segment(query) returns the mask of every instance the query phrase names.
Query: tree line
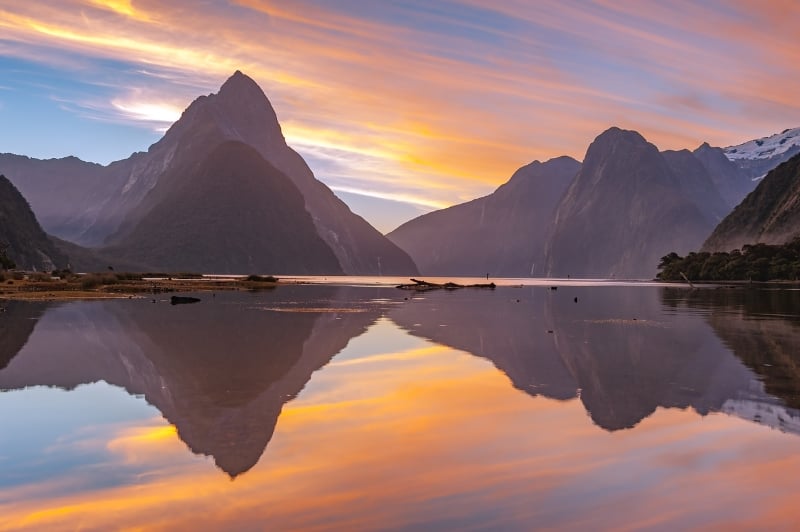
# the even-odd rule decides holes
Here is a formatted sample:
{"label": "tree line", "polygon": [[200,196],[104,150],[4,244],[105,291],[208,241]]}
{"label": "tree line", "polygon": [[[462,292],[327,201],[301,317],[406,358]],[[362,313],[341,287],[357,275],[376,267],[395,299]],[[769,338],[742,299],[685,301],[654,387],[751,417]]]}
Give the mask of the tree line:
{"label": "tree line", "polygon": [[800,279],[800,235],[786,244],[774,245],[761,243],[743,246],[741,250],[737,249],[729,252],[691,252],[683,258],[673,251],[662,258],[658,266],[657,279],[668,281],[682,281],[684,274],[690,281],[725,281],[742,280],[746,281],[795,280]]}

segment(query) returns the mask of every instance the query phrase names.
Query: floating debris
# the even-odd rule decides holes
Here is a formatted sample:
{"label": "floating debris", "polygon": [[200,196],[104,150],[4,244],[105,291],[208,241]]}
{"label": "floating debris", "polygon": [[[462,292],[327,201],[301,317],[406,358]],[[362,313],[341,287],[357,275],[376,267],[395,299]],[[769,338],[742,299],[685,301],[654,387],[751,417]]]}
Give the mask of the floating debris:
{"label": "floating debris", "polygon": [[449,282],[441,284],[428,282],[423,280],[419,280],[411,278],[412,283],[408,284],[403,284],[397,285],[397,288],[406,290],[425,291],[441,289],[452,290],[462,288],[485,288],[492,289],[496,288],[495,282],[465,285]]}

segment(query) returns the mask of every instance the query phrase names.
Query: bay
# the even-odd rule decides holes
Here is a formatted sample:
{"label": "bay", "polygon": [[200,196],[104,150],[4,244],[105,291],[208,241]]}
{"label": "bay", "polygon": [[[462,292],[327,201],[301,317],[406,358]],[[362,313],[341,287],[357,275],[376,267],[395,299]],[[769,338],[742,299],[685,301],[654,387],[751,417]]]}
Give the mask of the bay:
{"label": "bay", "polygon": [[270,291],[198,293],[198,304],[171,306],[168,298],[45,303],[6,302],[0,317],[0,530],[145,528],[149,530],[531,529],[540,527],[662,529],[714,527],[793,528],[800,517],[793,498],[800,487],[800,350],[800,291],[787,288],[688,288],[644,283],[570,281],[522,283],[510,279],[494,290],[471,289],[412,293],[367,279],[323,280],[317,285],[284,285]]}

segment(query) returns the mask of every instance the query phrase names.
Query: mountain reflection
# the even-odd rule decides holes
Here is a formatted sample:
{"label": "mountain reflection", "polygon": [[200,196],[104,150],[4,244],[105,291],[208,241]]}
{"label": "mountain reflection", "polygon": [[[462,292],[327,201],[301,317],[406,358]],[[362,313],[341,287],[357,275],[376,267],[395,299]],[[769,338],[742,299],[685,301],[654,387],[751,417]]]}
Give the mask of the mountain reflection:
{"label": "mountain reflection", "polygon": [[269,443],[284,404],[297,395],[316,372],[384,315],[412,335],[488,359],[509,378],[514,387],[526,394],[564,400],[579,398],[594,423],[608,431],[633,427],[660,407],[692,408],[699,413],[721,412],[800,434],[800,361],[798,355],[800,291],[686,290],[681,288],[561,287],[556,291],[535,287],[424,293],[403,300],[407,294],[394,289],[320,286],[289,286],[258,294],[219,293],[197,305],[175,307],[146,300],[99,301],[59,304],[9,302],[0,316],[0,391],[43,385],[67,389],[101,380],[121,387],[158,408],[194,453],[212,456],[219,468],[234,477],[254,467]]}
{"label": "mountain reflection", "polygon": [[[797,311],[800,307],[800,291],[793,289],[750,289],[744,288],[689,291],[667,288],[663,292],[664,305],[672,308],[702,310],[706,312],[706,320],[726,346],[749,368],[758,375],[767,393],[781,400],[792,409],[800,409],[800,316]],[[797,427],[794,431],[800,430],[800,421]]]}
{"label": "mountain reflection", "polygon": [[[288,287],[244,299],[238,294],[204,295],[202,304],[177,307],[145,301],[102,301],[55,305],[41,318],[40,334],[32,336],[25,349],[0,374],[0,389],[6,390],[38,385],[56,386],[67,389],[101,380],[124,388],[129,394],[141,395],[176,426],[179,436],[193,452],[213,456],[217,466],[233,477],[255,466],[271,437],[283,405],[299,393],[315,371],[329,362],[352,338],[363,333],[380,315],[379,307],[357,299],[369,294],[351,289],[330,287]],[[23,320],[33,311],[20,304],[5,313]]]}
{"label": "mountain reflection", "polygon": [[27,342],[39,318],[48,306],[43,303],[12,301],[5,301],[0,306],[0,370],[6,367],[18,352]]}
{"label": "mountain reflection", "polygon": [[[783,314],[766,295],[767,303],[755,295],[760,311],[776,319],[744,327],[728,315],[727,300],[701,301],[716,311],[705,320],[692,313],[673,312],[675,294],[696,298],[686,290],[612,287],[562,287],[557,291],[530,288],[489,293],[461,292],[428,294],[390,312],[390,318],[411,333],[489,359],[509,377],[515,387],[526,393],[560,399],[578,396],[596,425],[610,431],[633,427],[660,407],[692,408],[699,413],[723,412],[800,433],[800,412],[783,408],[798,406],[786,391],[800,386],[800,374],[785,362],[800,336],[777,317]],[[766,389],[749,368],[764,376],[766,368],[774,368],[775,382],[766,381]],[[767,356],[771,364],[757,369],[753,357]],[[784,346],[766,351],[760,344]]]}

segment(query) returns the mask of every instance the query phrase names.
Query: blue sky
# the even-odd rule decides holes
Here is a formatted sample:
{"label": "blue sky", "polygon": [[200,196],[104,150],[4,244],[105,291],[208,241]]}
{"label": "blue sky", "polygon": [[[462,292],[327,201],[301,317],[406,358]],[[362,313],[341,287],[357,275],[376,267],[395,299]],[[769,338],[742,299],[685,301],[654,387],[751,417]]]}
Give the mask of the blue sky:
{"label": "blue sky", "polygon": [[800,6],[797,2],[691,1],[452,1],[240,0],[231,1],[73,0],[19,2],[0,0],[0,151],[45,158],[71,155],[104,164],[147,149],[195,97],[213,92],[238,68],[255,79],[272,101],[288,142],[306,158],[316,175],[383,232],[420,213],[486,195],[524,164],[565,154],[581,159],[592,139],[611,125],[637,130],[662,149],[693,148],[705,141],[724,147],[800,125],[800,37]]}

